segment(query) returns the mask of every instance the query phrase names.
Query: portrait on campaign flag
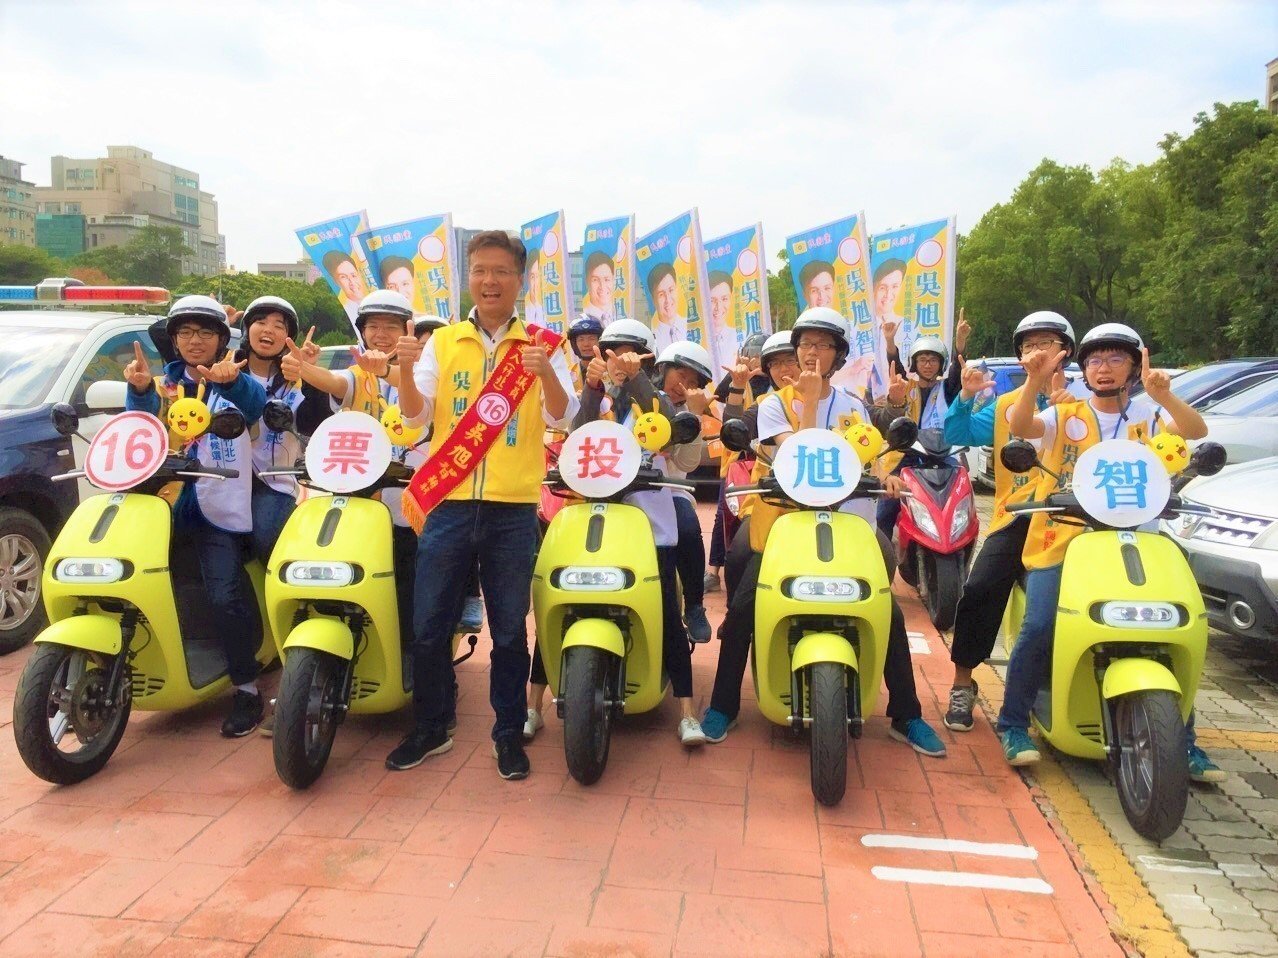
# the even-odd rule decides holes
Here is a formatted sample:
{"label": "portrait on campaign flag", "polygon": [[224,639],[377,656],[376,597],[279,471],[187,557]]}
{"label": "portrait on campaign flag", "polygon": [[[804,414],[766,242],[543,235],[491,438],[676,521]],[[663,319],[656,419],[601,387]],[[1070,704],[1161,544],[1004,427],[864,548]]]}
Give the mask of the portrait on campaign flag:
{"label": "portrait on campaign flag", "polygon": [[398,291],[410,301],[416,314],[436,315],[452,323],[456,319],[460,304],[461,284],[457,276],[457,256],[451,214],[439,214],[366,230],[356,236],[356,242],[365,255],[367,282],[373,287]]}
{"label": "portrait on campaign flag", "polygon": [[879,323],[891,322],[896,324],[895,342],[900,356],[906,357],[914,340],[922,335],[938,335],[948,344],[952,342],[956,254],[956,219],[951,217],[914,226],[902,227],[874,235],[871,239],[870,265],[872,289],[872,307]]}
{"label": "portrait on campaign flag", "polygon": [[367,212],[362,211],[337,217],[297,229],[296,234],[306,254],[339,299],[348,316],[353,319],[359,303],[368,291],[365,265],[362,252],[354,240],[355,235],[367,229]]}
{"label": "portrait on campaign flag", "polygon": [[695,207],[639,239],[636,244],[637,279],[646,296],[657,354],[673,342],[690,341],[706,346],[706,267],[697,211]]}
{"label": "portrait on campaign flag", "polygon": [[831,307],[848,321],[849,361],[831,377],[833,383],[861,395],[868,393],[877,398],[886,388],[886,363],[878,364],[876,358],[881,353],[879,328],[872,311],[868,257],[868,246],[864,212],[792,235],[785,240],[799,311],[811,307]]}
{"label": "portrait on campaign flag", "polygon": [[754,225],[705,242],[708,300],[708,333],[711,354],[718,366],[734,365],[739,347],[749,336],[759,333],[771,334],[772,330],[769,307],[762,224]]}
{"label": "portrait on campaign flag", "polygon": [[582,314],[598,319],[606,326],[614,319],[634,318],[636,307],[635,290],[634,215],[601,221],[587,225],[581,250],[583,265],[582,288],[579,292]]}
{"label": "portrait on campaign flag", "polygon": [[575,315],[573,308],[573,296],[570,283],[564,225],[564,214],[561,210],[522,224],[521,237],[527,251],[527,261],[524,279],[524,317],[526,321],[562,334]]}

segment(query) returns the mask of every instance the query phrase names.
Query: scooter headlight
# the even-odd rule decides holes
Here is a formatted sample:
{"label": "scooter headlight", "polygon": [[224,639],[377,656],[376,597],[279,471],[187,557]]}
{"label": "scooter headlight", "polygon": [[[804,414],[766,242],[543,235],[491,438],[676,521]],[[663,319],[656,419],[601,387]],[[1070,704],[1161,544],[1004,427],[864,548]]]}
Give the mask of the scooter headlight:
{"label": "scooter headlight", "polygon": [[934,539],[940,539],[937,528],[925,505],[914,498],[910,497],[904,500],[915,524],[919,529]]}
{"label": "scooter headlight", "polygon": [[1099,616],[1102,623],[1111,627],[1158,630],[1175,629],[1180,623],[1180,615],[1178,609],[1172,603],[1154,602],[1120,602],[1112,601],[1101,604],[1099,611]]}
{"label": "scooter headlight", "polygon": [[54,575],[55,579],[62,582],[79,583],[108,584],[117,582],[124,578],[125,572],[124,563],[117,559],[109,558],[68,558],[60,561],[56,566]]}
{"label": "scooter headlight", "polygon": [[351,564],[342,562],[292,562],[287,565],[284,571],[284,580],[289,585],[297,587],[314,587],[339,588],[348,586],[355,581],[355,569]]}
{"label": "scooter headlight", "polygon": [[801,576],[790,580],[785,593],[792,599],[808,601],[848,603],[861,601],[864,595],[861,583],[855,579],[843,577],[811,576]]}
{"label": "scooter headlight", "polygon": [[566,567],[560,571],[558,578],[558,587],[566,591],[598,592],[619,591],[626,587],[627,577],[623,569],[613,567]]}
{"label": "scooter headlight", "polygon": [[956,506],[952,519],[951,530],[951,538],[957,538],[963,534],[972,520],[972,503],[970,499],[965,499]]}

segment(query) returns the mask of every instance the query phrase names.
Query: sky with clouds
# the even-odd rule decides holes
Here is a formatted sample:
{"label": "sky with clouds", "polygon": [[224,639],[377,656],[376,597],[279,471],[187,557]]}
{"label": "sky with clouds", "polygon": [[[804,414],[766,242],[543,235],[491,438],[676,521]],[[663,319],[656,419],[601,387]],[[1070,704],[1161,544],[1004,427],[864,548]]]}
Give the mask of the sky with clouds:
{"label": "sky with clouds", "polygon": [[1266,62],[1278,56],[1278,2],[829,2],[564,2],[448,3],[225,2],[217,4],[0,0],[5,80],[0,85],[0,153],[27,163],[26,178],[48,185],[50,155],[100,156],[108,144],[137,144],[161,159],[199,172],[202,187],[216,195],[230,264],[251,270],[258,261],[292,261],[301,253],[292,228],[366,206],[374,225],[449,210],[459,226],[512,228],[549,210],[565,208],[571,236],[591,220],[634,212],[641,234],[695,204],[707,238],[762,220],[770,252],[782,247],[785,235],[864,208],[871,230],[955,213],[964,232],[993,204],[1001,201],[1042,157],[1099,167],[1118,155],[1135,163],[1153,159],[1165,132],[1192,130],[1192,117],[1213,103],[1261,97]]}

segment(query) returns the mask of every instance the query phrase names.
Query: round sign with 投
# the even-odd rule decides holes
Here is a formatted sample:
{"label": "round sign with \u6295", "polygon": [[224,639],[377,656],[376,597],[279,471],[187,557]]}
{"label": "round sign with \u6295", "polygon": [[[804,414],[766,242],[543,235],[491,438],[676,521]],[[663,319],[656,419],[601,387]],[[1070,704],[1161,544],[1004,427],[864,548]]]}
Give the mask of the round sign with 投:
{"label": "round sign with \u6295", "polygon": [[781,444],[773,461],[772,472],[784,493],[798,504],[814,507],[830,506],[846,500],[855,491],[862,474],[862,465],[851,444],[842,436],[830,430],[811,428],[795,432]]}
{"label": "round sign with \u6295", "polygon": [[600,420],[576,428],[564,441],[558,460],[558,467],[564,483],[574,492],[586,499],[608,498],[627,488],[633,481],[642,463],[642,450],[631,430],[614,421]]}
{"label": "round sign with \u6295", "polygon": [[1170,477],[1156,453],[1143,443],[1125,439],[1115,439],[1102,442],[1084,451],[1075,464],[1072,481],[1072,490],[1079,503],[1087,513],[1103,525],[1121,528],[1132,528],[1154,520],[1164,511],[1171,494]]}

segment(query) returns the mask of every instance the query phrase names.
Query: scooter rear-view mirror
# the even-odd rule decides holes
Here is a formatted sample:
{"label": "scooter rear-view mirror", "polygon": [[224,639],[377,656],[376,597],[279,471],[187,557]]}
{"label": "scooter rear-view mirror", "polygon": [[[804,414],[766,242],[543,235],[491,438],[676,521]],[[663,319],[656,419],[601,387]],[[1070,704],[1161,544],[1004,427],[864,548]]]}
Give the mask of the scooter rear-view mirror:
{"label": "scooter rear-view mirror", "polygon": [[746,453],[750,451],[751,434],[748,426],[742,419],[732,419],[724,423],[721,429],[719,438],[724,447],[735,453]]}
{"label": "scooter rear-view mirror", "polygon": [[1037,455],[1033,446],[1027,441],[1020,439],[1011,439],[1003,446],[1000,452],[1000,460],[1003,466],[1011,472],[1019,474],[1029,472],[1037,463]]}
{"label": "scooter rear-view mirror", "polygon": [[888,427],[886,438],[889,451],[902,451],[910,447],[917,441],[919,432],[917,423],[905,416],[901,416],[895,419]]}
{"label": "scooter rear-view mirror", "polygon": [[294,416],[291,408],[284,401],[277,399],[272,399],[265,404],[262,414],[262,421],[271,432],[291,432],[294,425]]}
{"label": "scooter rear-view mirror", "polygon": [[58,403],[53,406],[51,412],[52,423],[55,430],[60,436],[69,437],[77,434],[79,426],[79,416],[74,407],[66,403]]}
{"label": "scooter rear-view mirror", "polygon": [[1197,446],[1192,454],[1188,470],[1199,476],[1210,476],[1218,474],[1227,462],[1227,452],[1222,444],[1214,442],[1204,442]]}
{"label": "scooter rear-view mirror", "polygon": [[208,432],[221,439],[228,441],[237,438],[246,431],[246,422],[243,414],[236,409],[224,409],[212,415]]}
{"label": "scooter rear-view mirror", "polygon": [[680,445],[694,441],[701,434],[701,422],[699,417],[689,411],[680,411],[670,420],[671,432],[670,445]]}

